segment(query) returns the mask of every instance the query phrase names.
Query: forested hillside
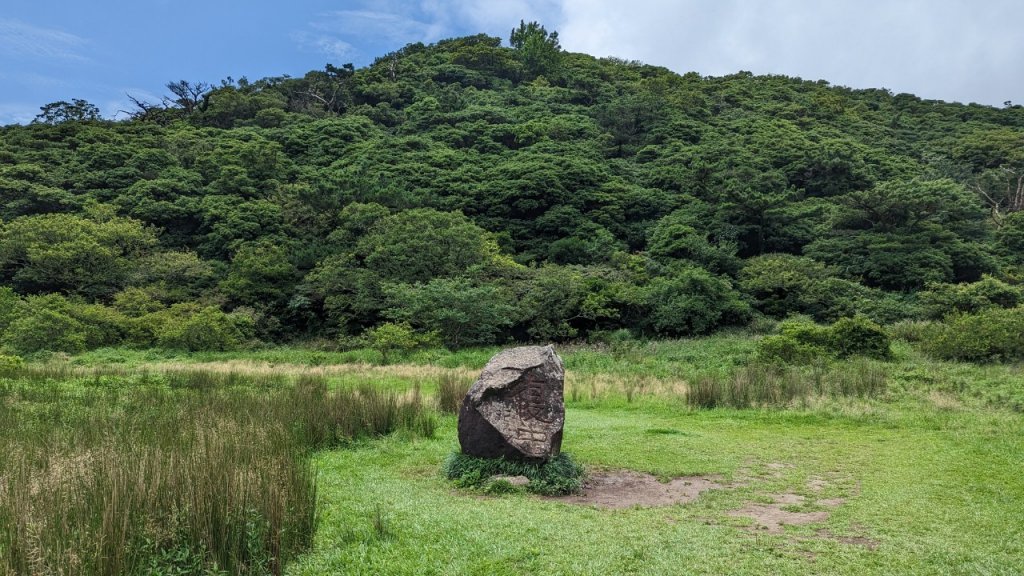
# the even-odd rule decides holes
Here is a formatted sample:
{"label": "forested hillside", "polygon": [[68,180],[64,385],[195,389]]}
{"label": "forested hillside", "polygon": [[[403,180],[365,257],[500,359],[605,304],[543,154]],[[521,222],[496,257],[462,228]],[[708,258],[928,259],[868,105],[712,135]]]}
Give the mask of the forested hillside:
{"label": "forested hillside", "polygon": [[220,350],[253,341],[344,340],[366,333],[381,339],[435,338],[450,347],[510,341],[561,341],[627,329],[637,335],[677,337],[799,312],[824,322],[861,313],[881,323],[1020,303],[1024,254],[1024,108],[952,104],[876,89],[858,90],[781,76],[702,77],[638,63],[563,52],[554,35],[531,23],[513,31],[510,48],[485,35],[407,46],[361,69],[334,65],[296,77],[170,83],[164,103],[139,102],[128,121],[103,121],[85,101],[50,104],[33,125],[0,127],[0,343],[15,354],[45,349],[72,352],[112,344]]}

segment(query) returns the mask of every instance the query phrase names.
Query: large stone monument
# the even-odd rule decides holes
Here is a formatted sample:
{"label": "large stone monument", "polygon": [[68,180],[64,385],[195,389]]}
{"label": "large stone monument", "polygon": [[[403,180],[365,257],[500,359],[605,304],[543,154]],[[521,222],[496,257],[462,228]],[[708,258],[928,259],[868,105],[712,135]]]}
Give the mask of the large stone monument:
{"label": "large stone monument", "polygon": [[514,459],[535,462],[547,461],[559,454],[564,423],[564,401],[563,396],[564,370],[561,360],[550,346],[525,346],[505,350],[492,357],[464,399],[460,409],[458,426],[459,440],[463,453],[477,457]]}

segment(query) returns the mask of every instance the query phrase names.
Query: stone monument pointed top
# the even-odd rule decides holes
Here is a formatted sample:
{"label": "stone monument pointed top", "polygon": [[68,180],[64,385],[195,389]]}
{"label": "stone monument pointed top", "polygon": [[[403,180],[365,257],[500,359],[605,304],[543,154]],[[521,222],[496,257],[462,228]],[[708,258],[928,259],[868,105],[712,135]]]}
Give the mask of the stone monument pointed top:
{"label": "stone monument pointed top", "polygon": [[502,457],[521,460],[544,461],[559,454],[564,420],[564,402],[563,398],[564,370],[561,360],[551,346],[525,346],[504,350],[492,357],[464,399],[459,416],[459,438],[463,453],[481,457]]}

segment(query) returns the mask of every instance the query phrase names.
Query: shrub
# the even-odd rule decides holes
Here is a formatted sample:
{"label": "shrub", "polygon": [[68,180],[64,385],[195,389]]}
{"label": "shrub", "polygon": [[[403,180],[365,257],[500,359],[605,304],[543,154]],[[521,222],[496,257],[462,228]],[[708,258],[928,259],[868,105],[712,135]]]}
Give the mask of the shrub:
{"label": "shrub", "polygon": [[575,462],[568,453],[562,453],[545,463],[533,463],[509,460],[502,458],[480,458],[460,453],[453,453],[446,460],[443,467],[447,478],[454,481],[457,486],[465,488],[482,488],[486,486],[490,478],[497,475],[526,476],[530,481],[526,488],[530,492],[543,495],[563,495],[577,493],[582,490],[584,471],[583,467]]}
{"label": "shrub", "polygon": [[224,351],[238,348],[252,329],[252,319],[240,314],[226,314],[217,307],[209,306],[188,317],[156,327],[157,342],[160,346],[191,351]]}
{"label": "shrub", "polygon": [[863,356],[881,359],[887,359],[891,357],[891,341],[887,332],[878,324],[862,316],[850,318],[842,318],[828,328],[831,347],[840,357]]}
{"label": "shrub", "polygon": [[107,346],[115,346],[127,340],[131,332],[131,320],[116,309],[98,304],[85,304],[77,303],[69,309],[69,315],[80,322],[85,328],[85,348],[89,350]]}
{"label": "shrub", "polygon": [[807,364],[816,358],[829,355],[827,351],[822,347],[804,343],[790,335],[769,335],[759,341],[756,348],[755,357],[758,361],[768,363],[780,363]]}
{"label": "shrub", "polygon": [[934,325],[928,337],[922,342],[922,347],[927,354],[939,359],[969,361],[1004,361],[1024,359],[1024,306],[1008,310],[998,309],[985,310],[976,314],[958,314],[948,317],[944,322]]}
{"label": "shrub", "polygon": [[438,344],[438,337],[436,332],[418,333],[406,322],[387,322],[365,331],[362,340],[366,345],[380,353],[384,364],[388,364],[393,352],[405,353],[420,348]]}
{"label": "shrub", "polygon": [[830,347],[830,336],[828,327],[818,325],[812,322],[801,319],[790,319],[779,324],[779,331],[780,335],[789,337],[805,345],[817,346],[826,349]]}
{"label": "shrub", "polygon": [[956,312],[973,313],[992,308],[1012,308],[1024,302],[1024,289],[1008,284],[990,276],[984,276],[979,282],[955,284],[930,284],[928,289],[917,294],[924,307],[924,314],[930,319],[940,319],[948,314]]}
{"label": "shrub", "polygon": [[8,355],[0,354],[0,375],[20,368],[25,364],[21,357],[13,355]]}
{"label": "shrub", "polygon": [[674,274],[654,279],[645,290],[645,307],[648,312],[647,324],[653,332],[660,335],[673,337],[705,334],[721,326],[746,324],[751,316],[751,309],[735,290],[728,278],[716,276],[703,269],[692,267],[683,267]]}
{"label": "shrub", "polygon": [[76,353],[86,350],[87,334],[87,327],[81,322],[70,315],[71,305],[63,296],[53,294],[42,296],[29,296],[18,309],[3,335],[2,344],[17,354],[29,354],[42,351]]}
{"label": "shrub", "polygon": [[817,283],[828,276],[829,272],[824,265],[810,258],[785,254],[766,254],[746,260],[739,276],[739,286],[743,292],[753,298],[757,309],[768,316],[783,317],[789,314],[808,312],[807,295]]}
{"label": "shrub", "polygon": [[392,305],[383,313],[394,321],[405,322],[422,331],[438,333],[445,346],[451,349],[474,345],[490,344],[496,341],[501,331],[512,324],[515,311],[511,295],[496,284],[478,283],[466,278],[438,278],[423,284],[404,284],[387,286],[384,290]]}
{"label": "shrub", "polygon": [[862,356],[883,359],[891,358],[891,340],[889,335],[882,327],[862,315],[851,318],[843,318],[830,326],[822,326],[803,320],[787,320],[779,325],[779,335],[765,337],[758,342],[755,354],[759,360],[771,363],[782,363],[805,364],[816,358]]}

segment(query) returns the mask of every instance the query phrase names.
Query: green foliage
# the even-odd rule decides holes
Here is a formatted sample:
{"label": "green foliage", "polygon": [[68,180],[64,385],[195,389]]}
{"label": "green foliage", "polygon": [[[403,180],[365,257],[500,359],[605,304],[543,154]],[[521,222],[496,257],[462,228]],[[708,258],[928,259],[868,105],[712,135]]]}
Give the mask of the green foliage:
{"label": "green foliage", "polygon": [[892,355],[890,338],[888,333],[876,323],[862,316],[842,318],[829,327],[829,338],[832,349],[836,351],[839,357],[862,356],[879,359],[889,359]]}
{"label": "green foliage", "polygon": [[778,327],[779,334],[767,336],[758,341],[755,354],[759,360],[770,363],[806,364],[818,359],[843,358],[854,356],[862,356],[885,360],[892,356],[890,335],[885,329],[863,316],[840,318],[831,326],[823,326],[804,320],[798,319],[783,321]]}
{"label": "green foliage", "polygon": [[380,219],[359,242],[356,252],[363,257],[366,267],[384,279],[395,282],[425,282],[437,277],[450,277],[464,272],[471,267],[486,264],[498,256],[498,247],[488,233],[460,214],[440,212],[430,209],[413,209]]}
{"label": "green foliage", "polygon": [[[926,101],[881,90],[857,90],[777,75],[681,76],[653,65],[563,52],[556,32],[523,20],[507,40],[480,35],[405,46],[361,68],[336,64],[298,76],[207,83],[175,80],[162,104],[143,104],[125,121],[104,122],[86,101],[54,102],[31,125],[0,127],[0,282],[20,297],[58,293],[72,299],[85,340],[46,345],[70,350],[123,340],[147,346],[184,321],[164,312],[179,304],[185,318],[208,306],[242,310],[264,341],[353,337],[388,320],[407,321],[417,331],[439,330],[449,345],[465,345],[454,325],[481,322],[470,342],[567,341],[610,329],[669,336],[699,334],[750,321],[753,310],[773,319],[801,313],[825,323],[860,314],[880,323],[941,315],[939,309],[981,310],[989,296],[937,286],[1005,281],[1013,288],[1024,252],[1022,121],[1020,109]],[[437,279],[452,281],[416,291],[441,309],[454,297],[451,319],[392,298],[395,285],[424,287]],[[487,320],[464,299],[475,290],[498,310]],[[6,321],[0,296],[0,331]]]}
{"label": "green foliage", "polygon": [[1019,361],[1024,359],[1024,306],[1006,310],[995,308],[985,310],[972,314],[953,314],[941,323],[932,324],[925,339],[921,343],[923,349],[931,356],[942,359],[978,362],[1001,361]]}
{"label": "green foliage", "polygon": [[992,308],[1014,308],[1024,301],[1024,289],[1006,283],[990,276],[984,276],[980,281],[960,284],[933,284],[917,294],[922,303],[926,316],[931,319],[940,319],[950,313],[973,313]]}
{"label": "green foliage", "polygon": [[71,315],[71,304],[60,295],[28,296],[8,325],[0,341],[5,347],[19,354],[29,354],[42,351],[76,353],[86,350],[87,335],[87,327]]}
{"label": "green foliage", "polygon": [[738,267],[738,261],[735,255],[736,246],[728,242],[712,243],[707,234],[701,233],[691,224],[692,218],[688,212],[677,211],[659,220],[651,229],[648,245],[648,253],[656,259],[675,260],[685,260],[717,273],[734,273]]}
{"label": "green foliage", "polygon": [[100,111],[98,107],[82,99],[74,99],[70,102],[60,101],[47,104],[40,108],[40,112],[33,121],[49,124],[58,124],[66,122],[72,122],[95,121],[100,119]]}
{"label": "green foliage", "polygon": [[288,251],[282,246],[265,243],[258,244],[244,244],[237,251],[232,259],[229,271],[226,278],[219,285],[220,290],[236,305],[246,305],[264,308],[282,307],[290,296],[298,277],[298,271],[289,258]]}
{"label": "green foliage", "polygon": [[932,282],[973,281],[996,268],[990,249],[976,240],[984,234],[984,213],[974,196],[961,185],[949,180],[885,182],[870,190],[851,193],[841,198],[844,210],[836,221],[833,236],[814,241],[806,247],[805,254],[843,270],[845,275],[873,286],[896,290],[917,290]]}
{"label": "green foliage", "polygon": [[829,277],[829,270],[822,264],[809,258],[784,254],[766,254],[746,260],[739,274],[738,286],[744,293],[753,298],[755,307],[764,314],[778,318],[782,318],[791,314],[810,313],[815,304],[812,295],[816,286]]}
{"label": "green foliage", "polygon": [[388,364],[394,352],[405,353],[410,352],[418,348],[428,347],[437,343],[437,334],[433,332],[423,334],[415,332],[407,322],[386,322],[364,332],[362,339],[368,347],[380,353],[384,364]]}
{"label": "green foliage", "polygon": [[705,334],[721,326],[745,324],[751,317],[750,307],[733,288],[730,281],[726,278],[715,276],[700,268],[683,267],[673,274],[653,279],[646,289],[644,305],[649,312],[647,323],[653,333],[665,336],[687,336]]}
{"label": "green foliage", "polygon": [[544,27],[535,21],[528,23],[521,21],[519,27],[511,31],[509,42],[512,48],[518,52],[525,68],[533,77],[550,74],[558,70],[560,59],[560,47],[557,32],[548,33]]}
{"label": "green foliage", "polygon": [[24,361],[20,356],[0,354],[0,375],[20,368],[24,365]]}
{"label": "green foliage", "polygon": [[802,341],[793,335],[778,334],[765,336],[758,343],[756,351],[756,357],[759,361],[767,363],[802,364],[810,364],[813,360],[828,357],[828,351],[822,347]]}
{"label": "green foliage", "polygon": [[529,492],[549,496],[573,494],[581,491],[585,470],[567,453],[561,453],[557,456],[542,463],[534,463],[509,460],[502,458],[479,458],[456,452],[449,455],[443,466],[445,476],[461,488],[483,488],[493,476],[503,475],[512,476],[524,476],[530,480],[526,488]]}
{"label": "green foliage", "polygon": [[996,232],[995,235],[1000,247],[1007,253],[1010,258],[1017,262],[1024,262],[1024,211],[1019,211],[1007,215]]}
{"label": "green foliage", "polygon": [[102,221],[96,221],[69,214],[48,214],[21,217],[0,227],[0,278],[22,293],[36,293],[57,292],[76,293],[91,298],[108,297],[127,283],[135,266],[135,259],[143,255],[156,244],[156,237],[153,231],[134,220],[118,218]]}
{"label": "green foliage", "polygon": [[500,332],[514,322],[515,309],[508,295],[501,289],[491,284],[478,284],[466,278],[436,279],[424,284],[396,284],[384,288],[390,305],[385,314],[394,320],[409,323],[412,327],[428,333],[433,332],[439,335],[444,345],[452,349],[468,346],[491,343]]}
{"label": "green foliage", "polygon": [[252,319],[244,314],[228,314],[213,306],[200,309],[184,317],[173,318],[172,315],[183,310],[171,308],[164,314],[160,312],[158,318],[144,319],[163,323],[155,328],[156,344],[163,347],[195,351],[221,351],[237,349],[251,334],[253,326]]}

